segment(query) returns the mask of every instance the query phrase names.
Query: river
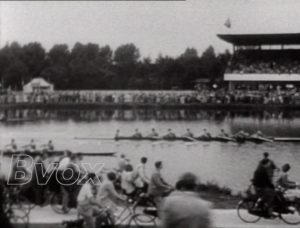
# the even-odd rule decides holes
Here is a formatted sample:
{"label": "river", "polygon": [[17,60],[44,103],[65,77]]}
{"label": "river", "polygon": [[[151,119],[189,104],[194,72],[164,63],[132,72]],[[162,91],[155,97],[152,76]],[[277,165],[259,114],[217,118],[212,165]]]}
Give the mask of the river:
{"label": "river", "polygon": [[[153,111],[146,110],[135,113],[129,110],[125,111],[105,111],[110,118],[103,118],[102,111],[96,111],[86,110],[82,111],[66,110],[58,110],[46,111],[36,110],[43,113],[42,118],[38,118],[34,121],[4,121],[0,123],[0,147],[3,148],[13,137],[19,146],[27,144],[34,138],[37,145],[45,144],[51,139],[55,145],[55,149],[67,149],[77,152],[117,152],[117,157],[122,153],[126,154],[133,164],[137,164],[141,156],[147,156],[149,160],[147,170],[149,174],[153,171],[153,163],[158,160],[162,160],[164,164],[163,174],[169,182],[174,183],[179,175],[186,171],[191,171],[197,174],[203,182],[214,182],[220,185],[229,187],[236,192],[246,189],[263,152],[268,151],[271,157],[279,167],[285,163],[290,163],[292,167],[289,178],[300,182],[300,143],[284,143],[278,142],[257,144],[249,142],[240,145],[233,142],[226,143],[218,142],[200,142],[196,143],[186,142],[148,142],[101,140],[75,140],[74,137],[95,137],[112,138],[117,129],[121,129],[121,135],[127,136],[133,134],[135,128],[139,128],[142,133],[146,134],[150,132],[151,128],[155,128],[161,134],[166,133],[169,127],[178,135],[183,134],[188,127],[196,135],[201,135],[203,127],[208,129],[215,136],[222,128],[229,133],[234,133],[241,128],[249,132],[260,130],[268,135],[286,137],[300,137],[300,120],[299,113],[270,113],[262,112],[250,113],[206,111],[193,110],[191,115],[182,114],[178,116],[180,112],[187,113],[186,110],[158,111],[167,114],[153,115]],[[109,157],[85,157],[83,162],[96,163],[104,163],[106,168],[116,167],[117,158]],[[2,172],[9,167],[10,162],[7,158],[2,160]],[[22,117],[27,115],[22,113]]]}

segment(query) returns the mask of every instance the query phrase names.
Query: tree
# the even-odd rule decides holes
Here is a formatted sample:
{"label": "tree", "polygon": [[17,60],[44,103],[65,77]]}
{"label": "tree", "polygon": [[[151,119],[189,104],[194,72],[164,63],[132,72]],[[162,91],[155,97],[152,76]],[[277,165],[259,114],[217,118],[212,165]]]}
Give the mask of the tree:
{"label": "tree", "polygon": [[112,63],[113,50],[109,47],[111,46],[106,45],[106,46],[100,48],[99,53],[99,57],[101,64],[107,66],[107,67],[111,65]]}
{"label": "tree", "polygon": [[70,53],[68,47],[68,45],[64,44],[60,44],[58,45],[54,45],[50,50],[47,55],[47,60],[48,60],[50,65],[54,65],[67,66],[69,62],[70,58]]}
{"label": "tree", "polygon": [[69,82],[69,73],[69,69],[70,53],[67,45],[65,44],[60,44],[58,45],[54,45],[47,54],[46,57],[46,65],[41,73],[41,77],[45,78],[45,79],[54,84],[55,89],[64,89],[68,88]]}
{"label": "tree", "polygon": [[194,48],[187,48],[184,53],[179,57],[182,58],[188,59],[192,58],[198,58],[198,53],[196,49]]}
{"label": "tree", "polygon": [[201,57],[201,76],[204,78],[208,78],[212,81],[214,81],[217,76],[218,76],[216,72],[217,70],[218,64],[219,64],[213,47],[211,46],[209,46],[203,53]]}
{"label": "tree", "polygon": [[42,71],[45,66],[46,54],[45,50],[40,43],[34,42],[35,43],[30,43],[22,47],[22,60],[25,64],[27,66],[29,73],[29,77],[26,81],[30,78],[32,78],[39,77]]}
{"label": "tree", "polygon": [[21,60],[17,59],[13,59],[13,60],[6,69],[3,76],[4,86],[6,87],[10,87],[13,89],[21,90],[23,85],[25,82],[25,76],[28,75],[28,69],[27,67]]}
{"label": "tree", "polygon": [[153,88],[153,81],[152,79],[154,71],[155,73],[154,65],[149,57],[148,58],[144,58],[141,62],[137,63],[136,69],[133,76],[130,78],[128,86],[133,89],[148,89]]}
{"label": "tree", "polygon": [[138,49],[134,44],[131,43],[129,44],[122,45],[117,48],[114,53],[114,60],[117,66],[118,65],[127,65],[136,64],[138,60],[140,57],[140,53]]}
{"label": "tree", "polygon": [[90,43],[85,45],[78,43],[76,43],[73,48],[71,52],[70,69],[70,83],[72,88],[77,89],[94,89],[105,88],[107,83],[106,78],[109,72],[107,69],[107,65],[109,61],[110,48],[106,47],[104,49],[100,49],[98,45]]}
{"label": "tree", "polygon": [[119,46],[115,51],[114,54],[114,68],[113,68],[116,75],[113,79],[113,83],[116,88],[121,89],[128,89],[130,85],[131,86],[135,84],[133,81],[135,80],[134,76],[140,55],[138,48],[133,44],[127,44]]}
{"label": "tree", "polygon": [[7,45],[3,48],[1,49],[0,54],[0,70],[1,80],[2,82],[4,87],[10,87],[14,89],[21,89],[23,83],[29,75],[28,68],[24,62],[22,60],[23,56],[23,52],[22,48],[17,42],[13,42],[11,45]]}

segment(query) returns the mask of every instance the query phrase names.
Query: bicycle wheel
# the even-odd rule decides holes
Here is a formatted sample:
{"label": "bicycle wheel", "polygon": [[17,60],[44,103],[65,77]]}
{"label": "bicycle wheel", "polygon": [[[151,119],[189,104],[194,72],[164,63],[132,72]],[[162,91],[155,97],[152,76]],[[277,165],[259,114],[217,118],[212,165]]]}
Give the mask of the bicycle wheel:
{"label": "bicycle wheel", "polygon": [[157,225],[155,219],[149,219],[144,218],[150,215],[140,214],[134,214],[130,219],[128,223],[125,227],[128,228],[135,228],[152,227],[156,227]]}
{"label": "bicycle wheel", "polygon": [[31,207],[27,204],[24,202],[22,197],[19,197],[19,198],[13,201],[6,202],[3,207],[5,213],[9,215],[10,217],[13,216],[20,218],[24,218],[29,215],[30,211],[31,211]]}
{"label": "bicycle wheel", "polygon": [[249,211],[253,210],[254,209],[255,201],[251,200],[243,200],[238,203],[237,210],[238,217],[243,221],[247,223],[254,223],[260,220],[261,218],[260,216],[249,213]]}
{"label": "bicycle wheel", "polygon": [[295,225],[300,224],[300,203],[298,202],[292,202],[294,203],[290,203],[288,207],[289,213],[281,213],[279,217],[286,223],[291,225]]}
{"label": "bicycle wheel", "polygon": [[29,226],[29,215],[23,216],[21,217],[13,213],[13,214],[10,215],[9,218],[11,224],[17,224],[18,227],[23,228],[28,228]]}
{"label": "bicycle wheel", "polygon": [[31,210],[35,207],[35,204],[31,203],[27,198],[22,196],[18,196],[18,198],[17,198],[15,203],[18,205],[20,205],[20,209],[21,207],[23,211],[27,212],[27,214],[29,214]]}
{"label": "bicycle wheel", "polygon": [[157,208],[155,202],[151,199],[147,197],[142,197],[141,199],[140,197],[134,205],[133,210],[134,214],[145,214],[154,217],[154,218],[158,216],[157,213]]}
{"label": "bicycle wheel", "polygon": [[69,213],[70,209],[69,207],[65,208],[63,208],[62,203],[62,196],[59,194],[53,194],[50,201],[51,207],[53,210],[55,212],[59,214],[65,214]]}
{"label": "bicycle wheel", "polygon": [[96,217],[95,224],[96,222],[96,227],[107,228],[114,228],[115,226],[113,222],[113,221],[108,213],[102,213],[97,216]]}

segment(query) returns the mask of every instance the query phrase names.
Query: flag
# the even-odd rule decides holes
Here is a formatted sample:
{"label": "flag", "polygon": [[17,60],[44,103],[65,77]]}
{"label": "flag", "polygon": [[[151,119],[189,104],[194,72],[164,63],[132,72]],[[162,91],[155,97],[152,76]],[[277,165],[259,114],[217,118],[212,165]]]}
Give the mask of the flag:
{"label": "flag", "polygon": [[227,18],[226,22],[225,20],[224,26],[228,27],[226,28],[231,28],[231,23],[230,18]]}

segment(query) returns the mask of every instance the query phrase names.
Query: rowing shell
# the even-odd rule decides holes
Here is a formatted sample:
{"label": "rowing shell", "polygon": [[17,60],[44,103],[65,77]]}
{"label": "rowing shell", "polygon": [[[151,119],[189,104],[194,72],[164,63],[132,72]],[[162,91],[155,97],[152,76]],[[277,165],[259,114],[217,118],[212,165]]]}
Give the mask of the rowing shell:
{"label": "rowing shell", "polygon": [[120,141],[124,140],[137,141],[177,141],[194,142],[201,141],[208,142],[212,141],[227,142],[235,142],[240,143],[251,142],[255,143],[274,142],[300,142],[300,137],[247,137],[213,137],[209,138],[201,137],[177,137],[173,138],[153,137],[145,137],[139,138],[131,137],[127,136],[129,137],[108,138],[92,137],[75,137],[76,140],[105,140]]}
{"label": "rowing shell", "polygon": [[207,141],[215,141],[226,142],[235,141],[235,139],[230,137],[210,137],[212,138],[206,137],[190,137],[184,136],[182,137],[157,137],[140,137],[142,138],[134,137],[125,137],[109,138],[85,137],[75,137],[75,139],[80,140],[106,140],[123,141],[127,140],[134,141],[183,141],[188,142]]}
{"label": "rowing shell", "polygon": [[[39,150],[35,151],[21,150],[17,150],[19,151],[0,151],[3,155],[3,156],[22,155],[35,156],[40,155],[46,153],[50,156],[61,156],[65,154],[65,151],[43,151]],[[77,155],[82,156],[114,156],[115,154],[115,152],[73,152],[71,153]]]}
{"label": "rowing shell", "polygon": [[298,137],[276,137],[275,136],[274,141],[283,142],[300,142],[300,138]]}

